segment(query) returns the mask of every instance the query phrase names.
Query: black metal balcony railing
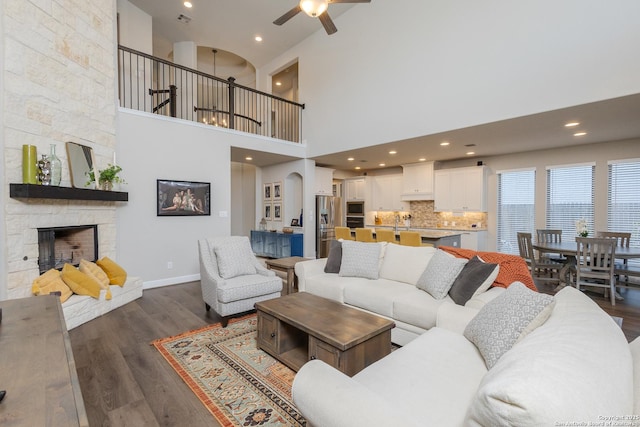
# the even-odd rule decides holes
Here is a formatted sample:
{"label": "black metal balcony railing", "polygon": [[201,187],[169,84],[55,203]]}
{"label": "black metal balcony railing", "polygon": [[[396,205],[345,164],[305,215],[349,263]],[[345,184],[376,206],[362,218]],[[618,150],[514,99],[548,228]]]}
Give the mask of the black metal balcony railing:
{"label": "black metal balcony railing", "polygon": [[124,107],[246,132],[299,143],[301,139],[301,111],[304,105],[281,98],[235,83],[235,79],[231,77],[226,80],[163,60],[119,45],[118,52],[118,79],[120,105]]}

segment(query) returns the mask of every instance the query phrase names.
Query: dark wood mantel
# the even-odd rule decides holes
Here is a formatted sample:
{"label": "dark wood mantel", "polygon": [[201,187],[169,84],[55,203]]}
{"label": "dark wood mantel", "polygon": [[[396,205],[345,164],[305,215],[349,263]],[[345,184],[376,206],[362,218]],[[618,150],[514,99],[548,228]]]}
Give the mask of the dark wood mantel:
{"label": "dark wood mantel", "polygon": [[128,201],[128,192],[106,191],[91,189],[86,189],[67,187],[38,185],[36,184],[22,184],[10,183],[10,197],[14,198],[35,199],[33,198],[50,199],[79,200],[110,201]]}

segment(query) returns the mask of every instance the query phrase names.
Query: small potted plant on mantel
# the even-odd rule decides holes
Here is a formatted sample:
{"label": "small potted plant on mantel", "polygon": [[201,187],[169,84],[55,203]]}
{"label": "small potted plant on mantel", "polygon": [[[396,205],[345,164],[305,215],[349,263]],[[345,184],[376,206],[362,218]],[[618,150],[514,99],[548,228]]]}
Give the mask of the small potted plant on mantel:
{"label": "small potted plant on mantel", "polygon": [[[121,183],[126,183],[126,181],[118,175],[122,170],[121,166],[109,164],[108,163],[107,168],[98,171],[97,189],[108,191],[112,191],[114,183],[120,184]],[[88,185],[96,181],[94,171],[90,171],[88,174],[89,178]]]}

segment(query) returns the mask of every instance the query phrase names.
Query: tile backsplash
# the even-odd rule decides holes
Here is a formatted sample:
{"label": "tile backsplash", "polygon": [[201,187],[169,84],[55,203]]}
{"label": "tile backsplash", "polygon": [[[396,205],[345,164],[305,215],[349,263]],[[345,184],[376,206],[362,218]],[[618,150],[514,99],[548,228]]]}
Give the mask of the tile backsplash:
{"label": "tile backsplash", "polygon": [[[398,212],[401,218],[400,225],[405,226],[403,216],[411,214],[410,226],[418,228],[471,229],[473,224],[481,223],[478,228],[485,229],[487,221],[487,214],[483,212],[466,212],[462,214],[455,214],[451,212],[434,212],[434,201],[410,201],[410,212]],[[395,212],[387,211],[378,211],[377,215],[383,226],[394,226],[395,222]]]}

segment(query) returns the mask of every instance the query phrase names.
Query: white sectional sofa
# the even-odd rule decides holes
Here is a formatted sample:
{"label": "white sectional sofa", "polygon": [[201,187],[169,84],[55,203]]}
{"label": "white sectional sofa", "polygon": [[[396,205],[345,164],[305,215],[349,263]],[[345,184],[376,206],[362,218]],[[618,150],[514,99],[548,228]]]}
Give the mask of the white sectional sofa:
{"label": "white sectional sofa", "polygon": [[141,297],[143,292],[143,282],[141,278],[133,277],[128,277],[124,286],[112,285],[110,287],[112,297],[110,301],[105,299],[106,290],[102,290],[98,299],[88,296],[74,294],[66,301],[62,304],[67,330],[70,330],[97,317],[101,316],[136,299]]}
{"label": "white sectional sofa", "polygon": [[589,298],[573,288],[567,287],[557,294],[548,320],[510,348],[489,370],[477,347],[458,331],[434,327],[406,345],[350,378],[319,360],[310,361],[296,374],[292,390],[294,403],[311,425],[318,427],[397,426],[497,426],[638,425],[640,410],[640,339],[628,344],[619,326]]}
{"label": "white sectional sofa", "polygon": [[503,292],[504,288],[494,287],[473,297],[462,306],[455,303],[448,295],[442,299],[436,299],[415,285],[437,249],[430,247],[413,247],[391,244],[383,245],[382,258],[379,263],[379,271],[378,278],[373,280],[365,277],[346,277],[336,273],[325,273],[325,267],[331,258],[318,259],[296,263],[295,270],[300,292],[307,292],[330,299],[395,320],[396,326],[392,331],[392,342],[401,345],[405,345],[428,330],[440,324],[448,328],[455,328],[472,318],[480,308]]}

